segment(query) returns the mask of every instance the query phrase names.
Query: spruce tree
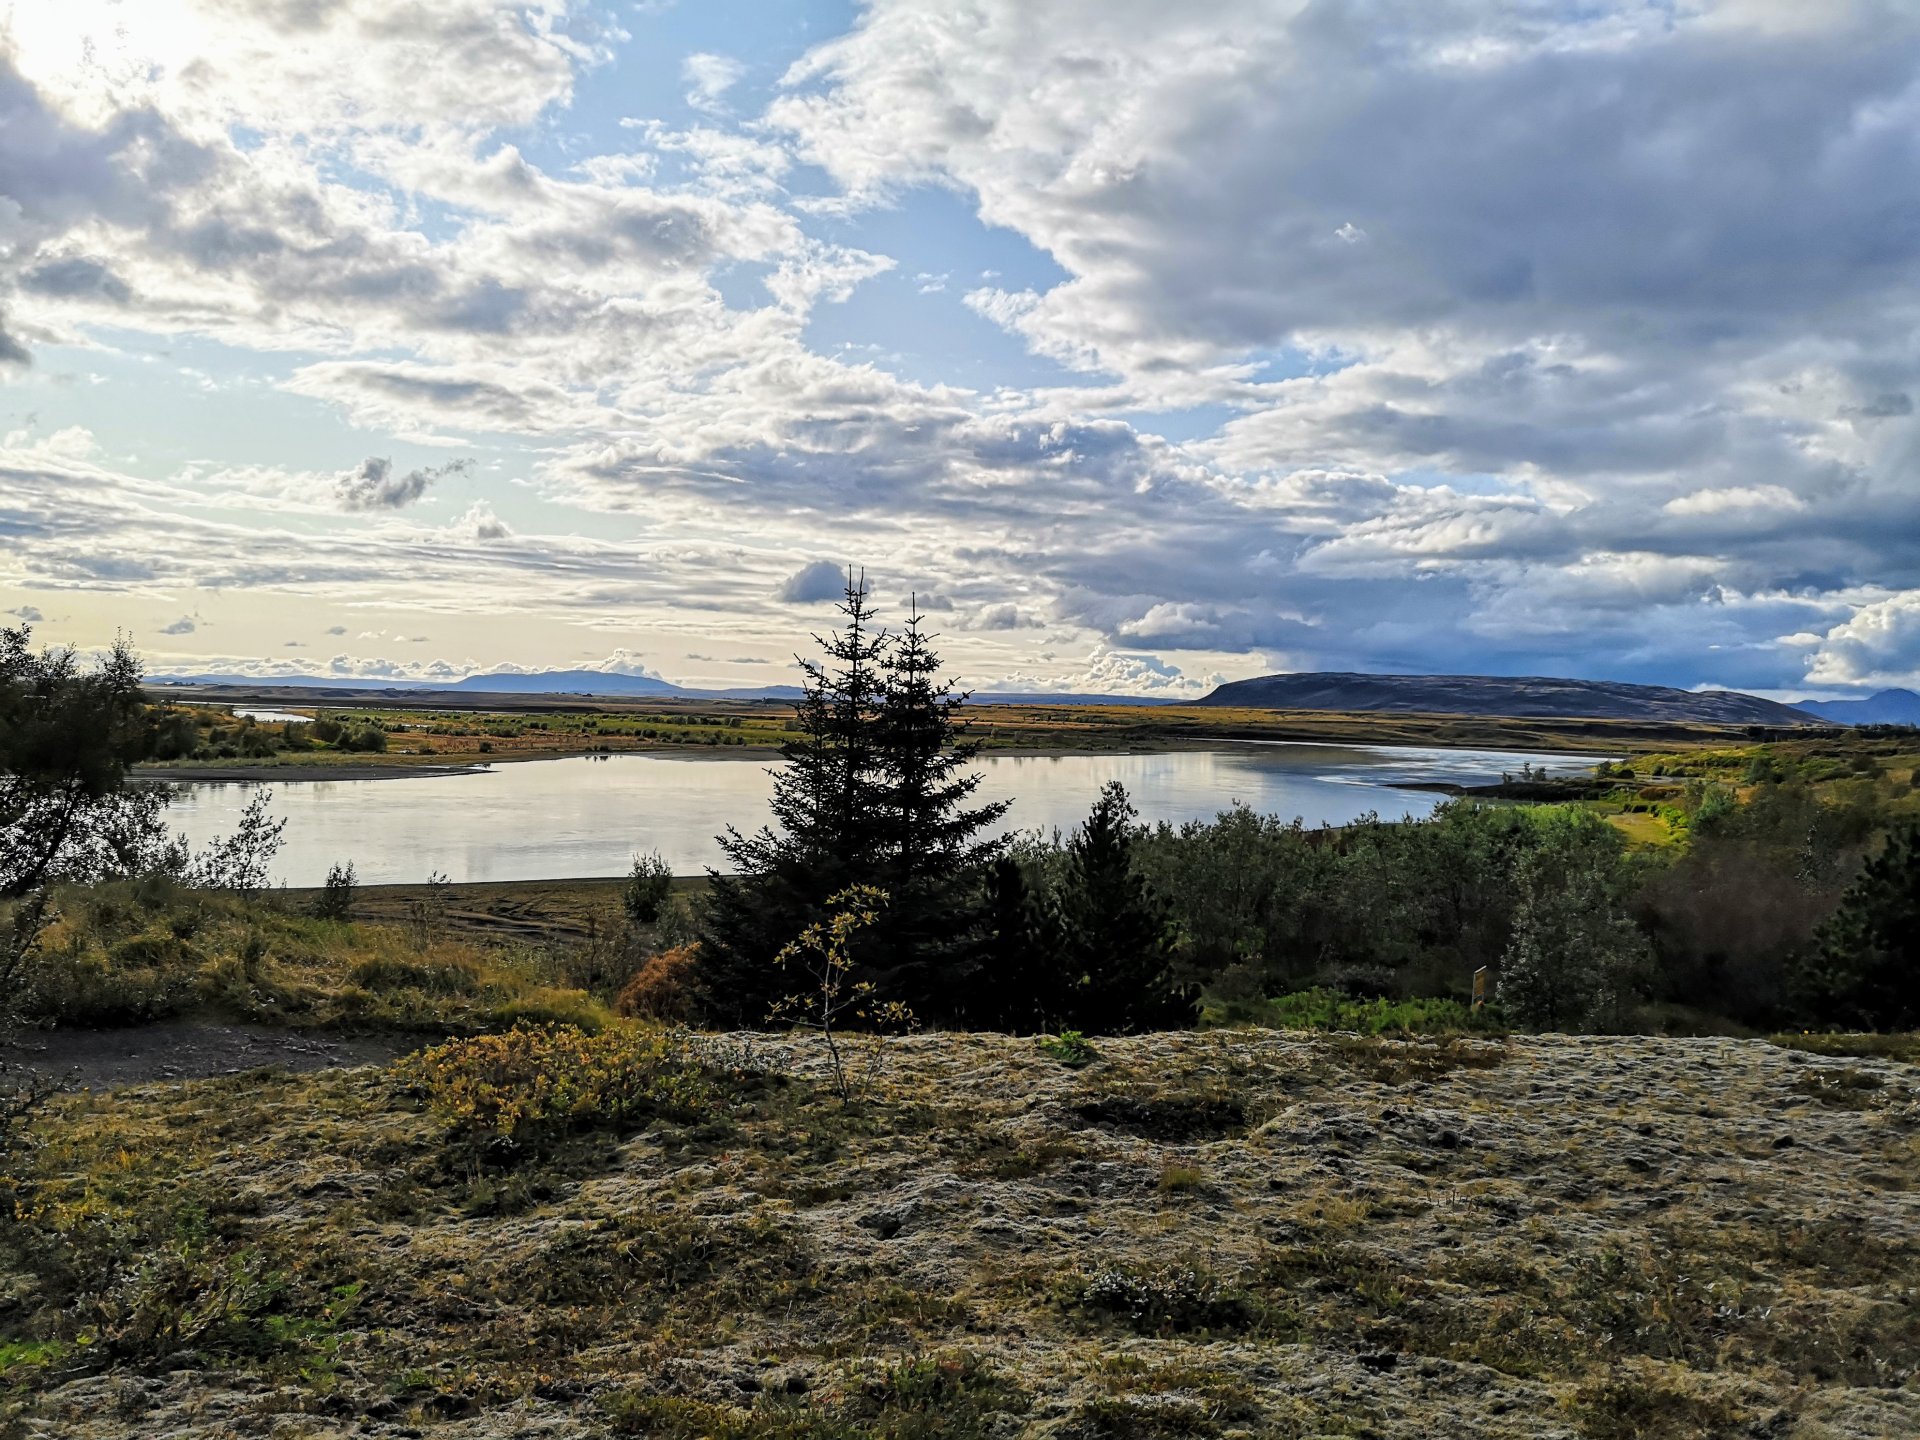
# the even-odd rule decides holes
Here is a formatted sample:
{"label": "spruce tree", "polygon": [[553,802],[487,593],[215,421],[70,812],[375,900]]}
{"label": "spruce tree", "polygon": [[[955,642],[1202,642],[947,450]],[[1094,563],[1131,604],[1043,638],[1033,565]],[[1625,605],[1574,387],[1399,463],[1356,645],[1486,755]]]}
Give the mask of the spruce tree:
{"label": "spruce tree", "polygon": [[804,693],[793,724],[802,738],[782,746],[783,767],[775,771],[771,806],[775,823],[747,836],[730,826],[718,841],[733,874],[712,869],[697,987],[703,1012],[717,1022],[760,1025],[785,991],[774,957],[803,930],[823,919],[825,899],[856,884],[878,884],[885,841],[881,820],[887,786],[876,739],[888,638],[874,623],[865,579],[849,569],[840,611],[844,625],[829,637],[815,636],[822,660],[800,658]]}
{"label": "spruce tree", "polygon": [[867,943],[880,992],[912,1007],[925,1019],[950,1019],[959,1012],[986,939],[986,865],[1003,850],[1004,841],[981,837],[1006,812],[1007,802],[974,803],[981,773],[967,768],[978,752],[978,744],[965,740],[960,713],[966,699],[941,678],[940,663],[916,607],[884,657],[884,681],[875,734],[882,791],[878,822],[881,828],[880,875],[890,900]]}
{"label": "spruce tree", "polygon": [[1135,812],[1120,781],[1107,783],[1088,817],[1068,840],[1065,873],[1057,893],[1050,925],[1058,950],[1061,1002],[1058,1023],[1093,1033],[1120,1033],[1190,1026],[1197,1012],[1197,995],[1173,982],[1173,931],[1168,911],[1134,863]]}
{"label": "spruce tree", "polygon": [[1079,978],[1066,973],[1059,928],[1045,894],[1035,890],[1018,859],[1002,852],[985,871],[985,941],[979,965],[973,969],[961,1014],[967,1027],[1018,1034],[1036,1034],[1075,1026],[1070,986]]}
{"label": "spruce tree", "polygon": [[712,875],[698,989],[707,1018],[727,1023],[760,1025],[785,992],[774,957],[806,928],[824,920],[827,898],[856,885],[875,887],[888,897],[851,951],[857,981],[874,984],[879,999],[904,1003],[929,1023],[954,1018],[986,935],[983,869],[1000,847],[980,834],[1004,813],[1005,804],[973,801],[980,777],[966,768],[978,748],[961,739],[963,700],[940,676],[940,662],[916,612],[898,638],[876,628],[864,581],[850,572],[841,606],[842,628],[830,637],[815,637],[823,660],[802,660],[804,693],[794,724],[803,737],[782,749],[786,765],[774,773],[773,824],[747,836],[730,828],[719,842],[733,873]]}
{"label": "spruce tree", "polygon": [[1891,1031],[1920,1028],[1920,824],[1908,824],[1890,834],[1882,852],[1867,862],[1821,933],[1821,951],[1805,985],[1816,1018],[1822,1021]]}

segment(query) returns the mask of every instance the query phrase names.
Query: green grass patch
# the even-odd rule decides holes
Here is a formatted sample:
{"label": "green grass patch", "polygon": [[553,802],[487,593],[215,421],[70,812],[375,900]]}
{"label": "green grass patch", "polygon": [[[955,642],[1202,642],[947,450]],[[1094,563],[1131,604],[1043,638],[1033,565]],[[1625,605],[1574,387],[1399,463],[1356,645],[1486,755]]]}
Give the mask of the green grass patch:
{"label": "green grass patch", "polygon": [[1324,989],[1312,989],[1265,1000],[1210,1002],[1203,1013],[1203,1024],[1219,1027],[1252,1025],[1263,1028],[1355,1033],[1372,1036],[1468,1033],[1503,1034],[1508,1028],[1491,1005],[1476,1012],[1467,1004],[1450,998],[1357,999]]}
{"label": "green grass patch", "polygon": [[1920,1032],[1868,1033],[1784,1032],[1768,1036],[1770,1043],[1786,1048],[1831,1057],[1878,1058],[1920,1065]]}

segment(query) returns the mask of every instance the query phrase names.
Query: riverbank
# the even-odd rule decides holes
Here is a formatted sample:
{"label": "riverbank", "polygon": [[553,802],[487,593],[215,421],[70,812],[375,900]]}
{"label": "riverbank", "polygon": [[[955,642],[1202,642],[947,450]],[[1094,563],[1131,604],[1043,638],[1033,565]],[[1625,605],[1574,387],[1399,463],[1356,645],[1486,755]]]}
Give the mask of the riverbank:
{"label": "riverbank", "polygon": [[553,1143],[468,1153],[423,1084],[374,1070],[238,1075],[62,1099],[37,1121],[8,1262],[4,1416],[22,1433],[90,1440],[215,1440],[248,1433],[575,1439],[619,1435],[785,1440],[1291,1436],[1678,1437],[1761,1434],[1835,1440],[1919,1433],[1920,1154],[1912,1140],[1916,1071],[1885,1060],[1812,1056],[1753,1041],[1538,1038],[1414,1041],[1224,1032],[1098,1040],[1076,1069],[1030,1038],[942,1034],[888,1041],[880,1064],[861,1047],[855,1102],[835,1099],[816,1040],[758,1036],[694,1040],[692,1076],[648,1114],[581,1126]]}

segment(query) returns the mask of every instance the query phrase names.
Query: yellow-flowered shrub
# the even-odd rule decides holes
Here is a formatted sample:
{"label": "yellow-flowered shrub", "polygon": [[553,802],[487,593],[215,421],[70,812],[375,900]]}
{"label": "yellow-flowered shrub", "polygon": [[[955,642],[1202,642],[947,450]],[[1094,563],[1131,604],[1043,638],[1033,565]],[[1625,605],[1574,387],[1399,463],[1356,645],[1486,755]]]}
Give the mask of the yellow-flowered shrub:
{"label": "yellow-flowered shrub", "polygon": [[447,1120],[456,1137],[477,1144],[506,1141],[516,1146],[536,1146],[572,1131],[623,1125],[658,1115],[690,1120],[714,1112],[717,1072],[712,1057],[694,1037],[621,1024],[593,1034],[570,1028],[518,1028],[504,1033],[460,1039],[406,1058],[396,1064],[396,1075]]}

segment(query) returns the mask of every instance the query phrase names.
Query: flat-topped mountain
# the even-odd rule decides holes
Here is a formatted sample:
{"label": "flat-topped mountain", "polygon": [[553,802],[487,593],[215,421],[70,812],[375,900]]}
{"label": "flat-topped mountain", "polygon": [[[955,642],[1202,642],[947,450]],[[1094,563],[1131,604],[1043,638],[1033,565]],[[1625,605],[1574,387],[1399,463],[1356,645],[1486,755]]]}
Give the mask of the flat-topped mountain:
{"label": "flat-topped mountain", "polygon": [[1310,672],[1259,677],[1221,685],[1197,704],[1248,708],[1354,712],[1398,712],[1532,718],[1586,718],[1745,725],[1789,726],[1822,724],[1821,719],[1786,705],[1737,692],[1719,691],[1692,692],[1669,687],[1564,678]]}
{"label": "flat-topped mountain", "polygon": [[1883,690],[1859,700],[1820,701],[1801,701],[1798,707],[1830,722],[1849,725],[1884,724],[1920,725],[1920,695],[1913,690],[1896,688]]}

